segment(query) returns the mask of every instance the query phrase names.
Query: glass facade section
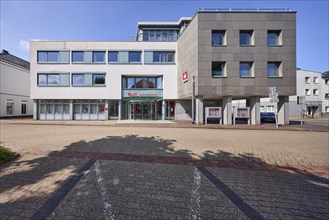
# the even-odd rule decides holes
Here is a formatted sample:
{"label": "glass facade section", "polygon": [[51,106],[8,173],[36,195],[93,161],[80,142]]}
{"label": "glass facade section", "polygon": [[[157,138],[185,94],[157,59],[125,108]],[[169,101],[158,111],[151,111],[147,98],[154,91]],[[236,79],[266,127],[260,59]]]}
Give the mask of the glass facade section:
{"label": "glass facade section", "polygon": [[84,52],[82,51],[73,51],[72,54],[72,62],[83,62],[84,60]]}
{"label": "glass facade section", "polygon": [[47,62],[47,52],[45,52],[39,51],[41,52],[37,52],[37,61],[40,62]]}
{"label": "glass facade section", "polygon": [[59,85],[60,83],[60,79],[58,74],[48,74],[47,77],[47,82],[48,80],[47,84],[50,85]]}
{"label": "glass facade section", "polygon": [[224,77],[225,75],[225,62],[212,62],[212,77]]}
{"label": "glass facade section", "polygon": [[109,52],[108,53],[108,62],[118,62],[118,51],[111,51]]}
{"label": "glass facade section", "polygon": [[169,30],[164,29],[162,30],[156,29],[158,30],[144,29],[143,32],[143,38],[142,36],[143,41],[177,41],[179,34],[179,29]]}
{"label": "glass facade section", "polygon": [[125,77],[123,81],[123,88],[126,89],[162,89],[162,77]]}
{"label": "glass facade section", "polygon": [[153,54],[153,62],[156,63],[174,63],[175,52],[168,52],[158,51],[154,51]]}
{"label": "glass facade section", "polygon": [[85,78],[84,74],[72,74],[72,85],[84,85],[85,83]]}
{"label": "glass facade section", "polygon": [[93,54],[93,62],[94,62],[98,63],[97,62],[101,63],[105,62],[105,52],[103,51],[94,51]]}

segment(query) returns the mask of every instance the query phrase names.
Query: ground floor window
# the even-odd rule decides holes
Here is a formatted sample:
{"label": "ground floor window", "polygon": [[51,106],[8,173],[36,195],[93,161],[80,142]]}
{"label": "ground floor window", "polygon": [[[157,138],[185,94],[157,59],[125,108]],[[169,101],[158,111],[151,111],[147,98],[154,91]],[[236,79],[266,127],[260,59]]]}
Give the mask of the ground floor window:
{"label": "ground floor window", "polygon": [[117,118],[119,115],[119,110],[118,108],[119,104],[119,100],[110,100],[109,103],[109,117],[112,118]]}
{"label": "ground floor window", "polygon": [[[40,100],[39,103],[39,118],[42,120],[66,120],[70,119],[69,100]],[[23,102],[22,104],[22,111],[23,109]]]}
{"label": "ground floor window", "polygon": [[21,114],[23,115],[27,114],[27,100],[22,100],[21,103]]}
{"label": "ground floor window", "polygon": [[6,99],[6,114],[9,115],[13,115],[14,113],[14,99]]}
{"label": "ground floor window", "polygon": [[105,100],[74,100],[73,103],[73,113],[74,117],[72,117],[76,120],[105,120],[106,116],[105,115]]}

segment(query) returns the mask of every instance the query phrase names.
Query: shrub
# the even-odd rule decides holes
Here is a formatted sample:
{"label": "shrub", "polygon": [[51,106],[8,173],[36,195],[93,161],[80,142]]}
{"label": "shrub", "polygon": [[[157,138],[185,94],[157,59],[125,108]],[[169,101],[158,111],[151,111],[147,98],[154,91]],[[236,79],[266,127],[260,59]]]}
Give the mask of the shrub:
{"label": "shrub", "polygon": [[0,164],[2,164],[6,162],[10,161],[14,159],[18,156],[20,156],[14,152],[13,152],[8,148],[4,147],[0,145]]}

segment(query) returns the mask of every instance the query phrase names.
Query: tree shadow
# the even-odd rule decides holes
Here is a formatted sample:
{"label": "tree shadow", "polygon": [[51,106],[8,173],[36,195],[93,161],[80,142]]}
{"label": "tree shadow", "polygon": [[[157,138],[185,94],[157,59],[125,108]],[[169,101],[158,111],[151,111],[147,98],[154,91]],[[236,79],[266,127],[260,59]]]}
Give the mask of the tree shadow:
{"label": "tree shadow", "polygon": [[[109,136],[91,141],[81,140],[73,143],[67,146],[62,151],[53,151],[46,155],[30,154],[8,164],[0,166],[0,215],[2,219],[9,219],[13,217],[22,218],[31,218],[34,214],[44,210],[46,204],[50,201],[59,194],[63,194],[63,196],[74,187],[73,183],[70,184],[70,180],[75,176],[88,161],[101,159],[106,160],[112,160],[153,163],[158,164],[166,164],[211,167],[230,167],[232,162],[241,164],[232,168],[243,168],[248,167],[251,163],[255,167],[262,167],[262,171],[266,170],[269,166],[273,170],[279,170],[279,168],[268,165],[261,159],[250,153],[235,155],[229,152],[221,151],[205,151],[202,158],[197,159],[195,154],[188,149],[182,150],[175,149],[176,140],[168,140],[157,136],[147,137],[143,137],[136,135],[126,135],[124,136]],[[68,187],[64,194],[61,190],[63,186]],[[282,171],[288,174],[290,172]]]}

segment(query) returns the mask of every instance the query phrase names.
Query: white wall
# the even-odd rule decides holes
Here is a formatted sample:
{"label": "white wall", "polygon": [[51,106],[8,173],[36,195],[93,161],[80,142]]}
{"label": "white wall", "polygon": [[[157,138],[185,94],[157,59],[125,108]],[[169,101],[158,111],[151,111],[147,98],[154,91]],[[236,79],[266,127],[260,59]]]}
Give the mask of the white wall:
{"label": "white wall", "polygon": [[[32,115],[33,104],[29,97],[30,89],[29,78],[30,80],[30,74],[28,70],[12,65],[4,61],[0,61],[0,117],[15,116],[21,116],[21,100],[28,100],[27,109],[27,115]],[[6,99],[14,99],[14,115],[7,115],[6,108]]]}
{"label": "white wall", "polygon": [[[137,75],[150,76],[154,76],[163,75],[163,99],[177,99],[177,72],[176,64],[167,64],[161,65],[155,64],[107,64],[107,52],[105,58],[106,64],[37,64],[37,51],[40,50],[123,50],[176,50],[177,42],[79,42],[57,41],[32,41],[30,54],[31,66],[31,77],[30,82],[32,99],[121,99],[121,76],[126,75],[139,76]],[[40,72],[106,72],[106,87],[37,87],[37,73]],[[142,63],[144,60],[144,53],[142,53]]]}

